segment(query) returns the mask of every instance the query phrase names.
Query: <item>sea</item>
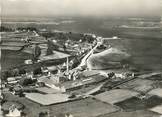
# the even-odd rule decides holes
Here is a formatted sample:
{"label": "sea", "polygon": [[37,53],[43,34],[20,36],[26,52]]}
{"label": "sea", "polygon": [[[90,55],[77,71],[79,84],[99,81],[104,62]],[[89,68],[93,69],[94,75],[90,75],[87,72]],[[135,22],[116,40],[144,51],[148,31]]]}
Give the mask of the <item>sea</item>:
{"label": "sea", "polygon": [[[124,51],[128,52],[132,57],[131,62],[132,60],[132,65],[136,67],[140,70],[162,70],[162,31],[160,18],[156,17],[144,17],[140,18],[134,17],[82,17],[67,17],[55,18],[52,17],[48,18],[24,18],[16,19],[18,18],[3,19],[1,24],[8,27],[12,27],[16,28],[20,26],[33,26],[39,29],[54,30],[64,31],[68,32],[77,33],[92,33],[97,35],[98,36],[107,37],[111,37],[116,36],[122,39],[118,40],[112,40],[108,43],[115,47],[122,49]],[[24,63],[24,60],[30,58],[29,54],[26,53],[9,50],[2,50],[1,55],[1,66],[2,71],[10,68],[11,67]]]}

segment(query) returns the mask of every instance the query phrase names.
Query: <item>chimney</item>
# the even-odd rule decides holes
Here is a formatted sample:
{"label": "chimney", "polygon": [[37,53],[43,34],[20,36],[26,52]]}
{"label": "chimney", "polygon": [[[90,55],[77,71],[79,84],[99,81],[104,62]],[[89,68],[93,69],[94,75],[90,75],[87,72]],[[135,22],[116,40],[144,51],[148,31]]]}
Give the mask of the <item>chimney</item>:
{"label": "chimney", "polygon": [[67,74],[69,71],[69,60],[67,56],[67,61],[66,66]]}

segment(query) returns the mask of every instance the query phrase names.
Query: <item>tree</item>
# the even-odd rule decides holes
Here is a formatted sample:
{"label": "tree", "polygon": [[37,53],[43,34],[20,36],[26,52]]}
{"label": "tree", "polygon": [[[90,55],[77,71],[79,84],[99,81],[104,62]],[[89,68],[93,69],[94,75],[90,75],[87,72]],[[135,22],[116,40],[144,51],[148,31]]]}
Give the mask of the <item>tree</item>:
{"label": "tree", "polygon": [[29,78],[24,78],[20,79],[20,80],[19,84],[23,86],[28,86],[28,85],[33,83],[33,80]]}
{"label": "tree", "polygon": [[11,28],[6,27],[2,26],[0,26],[0,32],[10,32],[14,30]]}
{"label": "tree", "polygon": [[12,76],[18,76],[19,74],[19,69],[15,68],[17,69],[13,69],[12,72]]}
{"label": "tree", "polygon": [[42,72],[42,71],[40,67],[35,69],[34,68],[33,74],[36,75],[43,73]]}
{"label": "tree", "polygon": [[48,40],[47,44],[48,46],[46,55],[50,55],[53,54],[54,45],[52,41],[50,40]]}
{"label": "tree", "polygon": [[64,43],[63,48],[65,52],[66,50],[66,45]]}
{"label": "tree", "polygon": [[46,112],[40,112],[39,115],[39,117],[48,117],[48,113]]}
{"label": "tree", "polygon": [[19,93],[19,97],[24,97],[26,95],[22,92],[24,91],[20,91]]}
{"label": "tree", "polygon": [[5,72],[2,72],[1,79],[3,81],[7,81],[8,76],[8,72],[7,71],[3,71]]}
{"label": "tree", "polygon": [[9,91],[12,92],[14,88],[15,87],[10,86],[12,87],[9,87]]}
{"label": "tree", "polygon": [[34,48],[33,57],[34,61],[38,59],[38,58],[41,54],[41,49],[38,45],[37,43]]}
{"label": "tree", "polygon": [[25,69],[21,69],[20,67],[19,72],[19,74],[26,74],[26,73]]}
{"label": "tree", "polygon": [[50,55],[54,53],[53,52],[52,49],[48,48],[47,47],[47,51],[46,55]]}

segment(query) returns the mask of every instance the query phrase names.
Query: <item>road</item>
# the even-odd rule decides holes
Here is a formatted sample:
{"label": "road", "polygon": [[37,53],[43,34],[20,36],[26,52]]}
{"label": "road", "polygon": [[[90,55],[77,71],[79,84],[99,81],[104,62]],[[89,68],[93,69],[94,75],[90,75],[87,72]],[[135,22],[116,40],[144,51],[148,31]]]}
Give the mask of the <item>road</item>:
{"label": "road", "polygon": [[100,44],[100,42],[96,42],[98,43],[86,54],[88,55],[85,55],[80,64],[78,67],[78,68],[82,68],[81,67],[86,65],[87,63],[87,59],[92,55],[94,51]]}

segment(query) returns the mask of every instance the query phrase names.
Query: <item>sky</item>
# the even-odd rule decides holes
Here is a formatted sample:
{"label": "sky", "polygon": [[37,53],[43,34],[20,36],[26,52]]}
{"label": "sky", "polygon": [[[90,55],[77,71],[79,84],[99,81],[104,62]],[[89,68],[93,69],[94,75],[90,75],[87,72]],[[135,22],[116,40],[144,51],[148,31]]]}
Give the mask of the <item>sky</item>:
{"label": "sky", "polygon": [[162,3],[161,0],[1,0],[1,12],[3,16],[55,16],[59,15],[72,16],[111,16],[141,16],[145,15],[152,16],[160,16],[162,11],[161,6]]}

